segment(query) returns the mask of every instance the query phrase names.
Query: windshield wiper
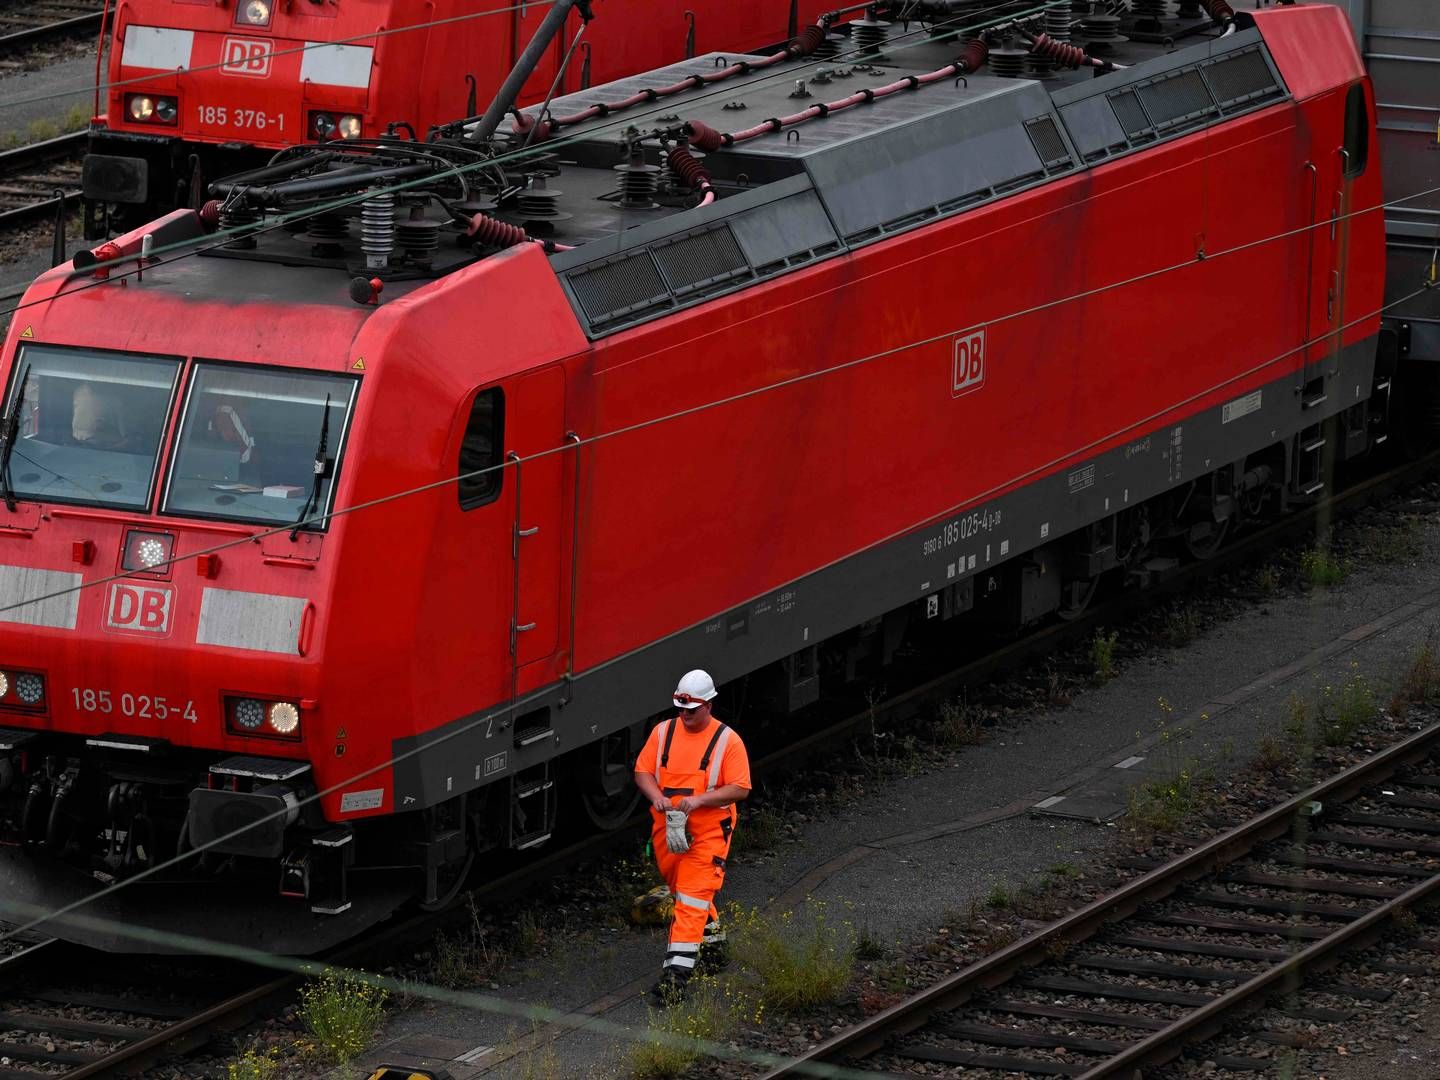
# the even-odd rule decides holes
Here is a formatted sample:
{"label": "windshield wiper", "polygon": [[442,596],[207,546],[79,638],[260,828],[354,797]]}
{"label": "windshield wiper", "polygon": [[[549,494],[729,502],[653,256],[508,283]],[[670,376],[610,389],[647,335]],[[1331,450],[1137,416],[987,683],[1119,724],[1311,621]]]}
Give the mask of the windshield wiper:
{"label": "windshield wiper", "polygon": [[315,453],[313,479],[311,489],[293,526],[290,536],[292,542],[297,541],[299,531],[313,508],[318,510],[321,485],[328,471],[329,460],[326,456],[331,395],[327,392],[324,404],[318,442]]}
{"label": "windshield wiper", "polygon": [[10,479],[10,462],[19,431],[20,415],[24,405],[31,366],[27,365],[23,371],[17,394],[3,422],[3,432],[0,432],[0,487],[7,510],[13,513],[17,508],[16,498]]}

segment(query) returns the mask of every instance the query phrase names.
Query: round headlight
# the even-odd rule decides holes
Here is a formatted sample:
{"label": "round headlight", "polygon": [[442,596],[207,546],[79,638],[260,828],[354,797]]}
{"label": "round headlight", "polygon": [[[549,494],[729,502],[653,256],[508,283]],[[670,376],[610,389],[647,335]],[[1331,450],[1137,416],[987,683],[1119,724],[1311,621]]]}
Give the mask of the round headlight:
{"label": "round headlight", "polygon": [[271,16],[271,6],[264,0],[248,0],[243,9],[243,20],[250,25],[264,26],[269,24]]}
{"label": "round headlight", "polygon": [[147,568],[156,566],[165,561],[166,553],[164,544],[158,540],[152,538],[143,540],[137,545],[136,553],[141,563]]}
{"label": "round headlight", "polygon": [[269,706],[268,717],[271,728],[282,735],[291,735],[299,728],[299,713],[295,705],[288,702],[276,702]]}
{"label": "round headlight", "polygon": [[173,123],[177,115],[177,107],[175,98],[156,98],[155,113],[157,119],[166,123]]}
{"label": "round headlight", "polygon": [[10,687],[10,681],[8,676],[5,672],[0,672],[0,699],[8,695]]}
{"label": "round headlight", "polygon": [[138,95],[130,99],[129,110],[133,119],[139,121],[148,121],[153,117],[155,110],[154,100],[148,96]]}
{"label": "round headlight", "polygon": [[17,675],[15,682],[16,694],[24,704],[33,706],[39,704],[43,700],[44,686],[41,676],[30,673],[22,673]]}
{"label": "round headlight", "polygon": [[261,727],[264,722],[265,714],[264,707],[261,702],[251,699],[239,699],[234,706],[234,720],[236,725],[241,728],[252,731]]}
{"label": "round headlight", "polygon": [[327,113],[319,112],[311,115],[312,133],[321,139],[328,138],[335,130],[335,123],[332,117]]}
{"label": "round headlight", "polygon": [[362,128],[360,116],[354,115],[345,115],[340,118],[338,125],[338,131],[341,137],[347,139],[359,138]]}

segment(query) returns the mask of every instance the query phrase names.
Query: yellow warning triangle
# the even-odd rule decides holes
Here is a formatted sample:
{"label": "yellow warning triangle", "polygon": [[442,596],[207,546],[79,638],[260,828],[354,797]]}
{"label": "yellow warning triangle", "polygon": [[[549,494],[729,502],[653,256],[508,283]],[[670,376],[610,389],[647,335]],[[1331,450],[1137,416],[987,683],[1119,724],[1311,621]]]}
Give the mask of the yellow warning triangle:
{"label": "yellow warning triangle", "polygon": [[352,370],[362,371],[366,370],[365,361],[363,357],[358,357],[352,365]]}
{"label": "yellow warning triangle", "polygon": [[20,335],[21,338],[28,339],[33,339],[35,335],[34,336],[33,326],[27,325]]}
{"label": "yellow warning triangle", "polygon": [[338,740],[343,740],[347,738],[347,733],[345,727],[340,727],[336,732],[335,738]]}

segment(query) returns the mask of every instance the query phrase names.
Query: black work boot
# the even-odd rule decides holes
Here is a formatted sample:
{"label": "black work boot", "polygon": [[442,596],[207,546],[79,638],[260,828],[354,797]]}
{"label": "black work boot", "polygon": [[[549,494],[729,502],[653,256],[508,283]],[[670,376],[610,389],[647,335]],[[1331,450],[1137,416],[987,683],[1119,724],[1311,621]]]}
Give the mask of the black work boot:
{"label": "black work boot", "polygon": [[658,1008],[666,1008],[683,1000],[691,972],[687,969],[672,966],[665,968],[661,976],[651,988],[648,995],[651,1004]]}
{"label": "black work boot", "polygon": [[729,965],[730,957],[726,935],[718,922],[713,920],[706,925],[697,960],[697,970],[707,974],[721,973]]}

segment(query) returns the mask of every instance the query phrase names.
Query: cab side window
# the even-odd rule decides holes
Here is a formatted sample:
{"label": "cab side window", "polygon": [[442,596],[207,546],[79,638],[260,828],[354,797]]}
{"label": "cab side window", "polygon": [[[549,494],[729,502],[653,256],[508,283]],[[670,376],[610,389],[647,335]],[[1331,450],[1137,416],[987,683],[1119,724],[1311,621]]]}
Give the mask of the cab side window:
{"label": "cab side window", "polygon": [[1363,84],[1357,84],[1349,88],[1346,100],[1344,146],[1347,154],[1344,173],[1346,179],[1353,179],[1363,174],[1368,164],[1369,136],[1368,114]]}
{"label": "cab side window", "polygon": [[457,488],[460,508],[470,510],[494,501],[500,493],[503,480],[502,465],[504,424],[504,395],[498,387],[479,392],[473,401],[459,454]]}

